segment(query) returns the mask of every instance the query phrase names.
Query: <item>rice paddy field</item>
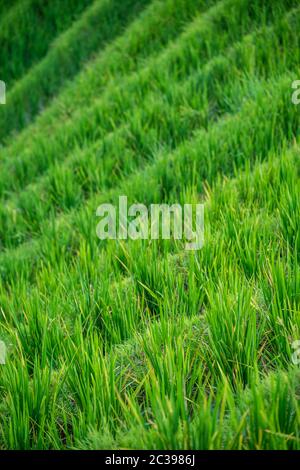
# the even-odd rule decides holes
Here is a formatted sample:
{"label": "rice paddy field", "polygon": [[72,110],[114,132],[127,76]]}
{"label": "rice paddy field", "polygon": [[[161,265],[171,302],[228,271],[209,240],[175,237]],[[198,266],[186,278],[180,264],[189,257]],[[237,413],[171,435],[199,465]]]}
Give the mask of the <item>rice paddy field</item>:
{"label": "rice paddy field", "polygon": [[[295,80],[300,80],[300,2],[291,0],[0,0],[0,79],[6,83],[6,103],[0,106],[0,339],[7,352],[0,366],[0,450],[100,449],[173,449],[300,450],[300,106],[293,97]],[[184,239],[98,240],[96,208],[103,203],[118,204],[119,195],[127,195],[129,204],[205,204],[205,241],[201,250],[186,251]]]}

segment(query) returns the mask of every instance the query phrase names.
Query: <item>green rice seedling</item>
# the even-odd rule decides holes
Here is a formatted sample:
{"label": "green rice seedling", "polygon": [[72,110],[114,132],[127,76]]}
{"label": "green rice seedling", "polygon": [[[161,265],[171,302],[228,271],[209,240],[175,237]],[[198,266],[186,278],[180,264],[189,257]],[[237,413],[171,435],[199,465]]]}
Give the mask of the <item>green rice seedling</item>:
{"label": "green rice seedling", "polygon": [[[68,80],[72,79],[85,63],[97,52],[103,50],[110,41],[123,32],[123,28],[140,13],[141,9],[147,5],[147,1],[137,2],[132,1],[126,2],[109,2],[104,0],[100,2],[94,2],[67,30],[63,32],[52,42],[48,52],[42,59],[30,68],[26,74],[9,89],[6,106],[1,112],[0,116],[1,122],[1,136],[3,141],[7,141],[10,133],[18,131],[28,124],[42,110],[46,107],[49,102]],[[76,40],[76,48],[72,47]]]}
{"label": "green rice seedling", "polygon": [[239,406],[241,410],[247,409],[247,417],[245,421],[245,435],[243,448],[252,449],[262,449],[266,448],[274,450],[286,450],[299,449],[299,401],[297,398],[299,378],[299,371],[290,369],[289,374],[281,372],[271,375],[261,383],[257,380],[251,383],[250,390],[243,394],[239,401]]}
{"label": "green rice seedling", "polygon": [[[21,81],[17,82],[9,94],[6,107],[0,111],[1,135],[4,142],[10,142],[9,135],[12,130],[21,130],[45,107],[51,98],[55,98],[47,113],[48,117],[45,121],[43,112],[39,121],[51,124],[52,130],[59,119],[68,119],[76,109],[89,106],[97,95],[106,87],[109,80],[121,79],[128,73],[133,71],[149,56],[158,53],[184,26],[187,21],[197,12],[210,6],[210,2],[173,0],[166,2],[159,0],[150,3],[147,8],[146,2],[118,2],[114,3],[105,0],[94,4],[65,32],[55,39],[47,55],[27,72]],[[95,36],[95,25],[102,20],[102,27]],[[91,61],[76,75],[79,69],[89,57]],[[61,94],[55,95],[63,84],[65,87]],[[71,47],[75,40],[81,46]],[[124,32],[121,27],[130,22]],[[74,80],[66,83],[68,77],[74,77]],[[113,41],[107,42],[119,34]],[[99,48],[102,42],[104,48]],[[144,5],[144,10],[139,12]]]}
{"label": "green rice seedling", "polygon": [[6,0],[1,0],[0,3],[0,13],[3,18],[8,12],[9,12],[11,7],[13,7],[16,1],[17,0],[12,0],[8,6]]}
{"label": "green rice seedling", "polygon": [[[86,266],[93,266],[93,259],[88,251],[82,253],[82,262],[76,262],[74,271],[70,271],[60,267],[61,275],[58,282],[57,277],[52,278],[52,269],[44,271],[40,276],[34,296],[37,305],[34,309],[39,310],[40,294],[44,289],[45,284],[56,291],[55,299],[51,303],[51,311],[55,312],[64,304],[63,312],[71,317],[82,312],[82,319],[86,322],[98,325],[105,335],[105,342],[118,343],[131,334],[134,330],[139,312],[145,311],[146,318],[154,315],[163,316],[168,312],[168,317],[179,314],[189,315],[202,309],[203,302],[207,300],[207,295],[203,296],[198,294],[201,284],[207,285],[207,277],[218,279],[221,273],[220,269],[225,269],[222,275],[226,276],[225,265],[218,266],[218,260],[222,260],[223,250],[230,245],[230,240],[235,237],[235,232],[228,232],[219,250],[214,252],[214,261],[217,267],[217,278],[211,270],[203,275],[197,276],[194,263],[185,267],[181,265],[180,259],[174,263],[167,259],[158,265],[157,260],[162,254],[151,247],[141,257],[141,246],[131,243],[124,251],[123,261],[120,253],[116,253],[115,242],[111,244],[111,253],[104,253],[103,266],[99,257],[91,273]],[[112,270],[119,266],[119,262],[126,267],[125,274],[133,277],[136,287],[130,283],[122,283],[120,296],[116,288],[121,279],[118,275],[115,283],[110,287],[112,279]],[[238,199],[226,209],[227,197],[222,203],[228,214],[236,214],[236,208],[240,203]],[[7,304],[4,310],[19,309],[23,302],[15,299],[11,305]],[[235,243],[227,254],[232,258],[238,260],[240,256],[239,250],[236,254]],[[203,257],[209,267],[211,259],[207,257],[206,251],[213,248],[208,240],[208,248],[203,250]],[[221,216],[221,232],[224,236],[224,220]],[[108,262],[110,257],[117,257],[118,263]],[[176,276],[168,270],[169,265],[175,268]],[[265,195],[268,187],[261,186],[261,193]],[[251,226],[251,216],[247,215],[247,224]],[[228,187],[227,194],[233,194],[232,188]],[[285,299],[293,299],[293,295],[289,294]],[[19,290],[17,283],[12,291]],[[30,318],[34,319],[35,315],[31,311]],[[57,289],[57,284],[62,285],[62,289]],[[244,176],[242,188],[247,180]],[[32,297],[27,311],[33,303]],[[264,173],[256,172],[261,178]],[[260,310],[256,307],[257,313],[261,316]],[[176,294],[174,297],[174,288],[176,284]],[[241,241],[245,236],[240,233]],[[172,302],[167,301],[172,295]],[[202,270],[203,262],[199,261]],[[269,337],[268,329],[264,328]],[[211,238],[216,238],[214,232]],[[250,308],[254,315],[252,304]],[[15,322],[17,329],[19,322]],[[192,274],[187,276],[186,271]],[[47,297],[47,288],[44,293]],[[147,314],[147,305],[150,310]],[[295,337],[298,331],[294,330]],[[230,302],[234,305],[234,299]],[[136,297],[137,301],[133,302]]]}
{"label": "green rice seedling", "polygon": [[[295,399],[295,392],[297,392],[297,371],[290,370],[289,372],[271,376],[265,380],[259,381],[247,390],[234,397],[224,381],[218,391],[209,397],[203,394],[197,405],[197,414],[190,424],[187,432],[183,431],[177,435],[176,444],[177,449],[185,448],[184,441],[190,438],[190,444],[189,449],[241,449],[245,450],[278,449],[299,449],[299,434],[290,431],[289,424],[299,417],[299,405]],[[153,424],[147,430],[140,424],[136,424],[128,431],[124,430],[113,439],[106,443],[112,449],[137,446],[146,449],[160,449],[164,448],[160,440],[164,434],[158,432],[158,428]],[[85,449],[99,449],[104,440],[104,435],[95,428],[88,433],[86,438],[77,443],[78,448]],[[277,418],[281,413],[281,419],[279,423]],[[280,398],[274,399],[280,392]],[[285,435],[286,430],[291,433]],[[278,384],[283,383],[282,387]]]}
{"label": "green rice seedling", "polygon": [[[157,199],[151,195],[157,194],[158,186],[163,182],[164,189],[172,188],[172,181],[183,181],[187,183],[194,180],[194,176],[205,178],[210,181],[221,171],[230,174],[235,166],[241,167],[250,155],[255,155],[255,149],[259,148],[260,154],[256,154],[256,159],[260,159],[271,150],[278,153],[287,140],[291,140],[294,136],[296,131],[298,114],[294,107],[287,115],[288,99],[285,94],[290,78],[285,78],[275,83],[271,82],[261,87],[257,105],[253,106],[252,101],[244,104],[243,111],[230,119],[225,119],[212,128],[208,134],[202,130],[193,140],[193,146],[190,142],[184,143],[168,160],[168,155],[160,159],[122,184],[118,190],[113,192],[128,194],[131,200],[138,199],[147,204]],[[80,231],[85,241],[96,247],[97,241],[92,230],[95,226],[93,216],[96,207],[101,203],[111,199],[111,194],[106,194],[102,200],[96,196],[88,201],[81,212],[75,213],[71,225],[79,231],[73,229],[71,233],[63,229],[62,218],[60,224],[48,224],[48,231],[44,226],[43,239],[27,245],[27,249],[17,250],[14,254],[15,258],[13,264],[11,256],[9,264],[5,264],[5,256],[8,260],[7,254],[2,254],[2,273],[22,271],[22,265],[27,273],[29,266],[24,264],[28,254],[38,253],[36,249],[39,245],[39,252],[42,257],[48,252],[54,261],[61,258],[62,253],[72,257],[73,253],[70,249],[71,245],[79,247]],[[260,116],[265,113],[274,116],[273,120],[263,121]],[[231,135],[229,129],[233,125],[239,132]],[[223,139],[222,135],[227,137],[227,148],[222,145]],[[273,134],[274,128],[277,129],[276,140]],[[231,160],[231,155],[235,155],[235,160]],[[146,174],[147,190],[144,180]],[[30,266],[34,267],[31,257]],[[218,146],[222,146],[222,150],[218,151]],[[70,217],[71,213],[66,219],[66,224]],[[286,102],[281,98],[286,96]],[[58,241],[53,246],[53,240]],[[56,234],[59,228],[60,235]],[[68,251],[64,250],[68,245]],[[254,122],[258,123],[255,128]]]}
{"label": "green rice seedling", "polygon": [[[82,203],[82,198],[99,189],[106,189],[118,182],[120,175],[124,178],[139,163],[139,159],[133,157],[137,152],[148,159],[157,141],[167,150],[169,146],[177,145],[189,132],[193,132],[194,125],[207,127],[210,119],[215,119],[225,113],[232,112],[233,106],[239,106],[241,99],[249,89],[251,95],[253,87],[248,70],[252,73],[258,75],[252,64],[259,61],[261,51],[265,51],[267,40],[278,55],[273,54],[273,66],[269,61],[267,65],[272,71],[275,63],[279,69],[280,60],[285,68],[289,65],[287,58],[274,44],[284,36],[286,32],[291,36],[291,25],[297,29],[295,19],[297,11],[290,14],[287,22],[281,21],[274,32],[272,27],[260,35],[255,34],[248,37],[241,43],[236,44],[232,51],[232,60],[216,58],[207,64],[202,75],[197,72],[186,82],[180,83],[173,90],[168,102],[164,107],[164,115],[159,121],[158,117],[161,112],[161,95],[157,99],[156,94],[151,94],[144,102],[145,113],[136,112],[128,119],[126,127],[108,136],[104,141],[97,142],[89,149],[83,149],[68,159],[63,167],[58,164],[35,186],[30,187],[11,204],[2,210],[2,239],[4,245],[6,238],[11,244],[20,242],[22,224],[33,232],[38,221],[43,222],[54,205],[60,208],[67,210]],[[148,127],[146,140],[143,128],[153,122],[153,115],[158,126],[158,130]],[[224,79],[230,81],[232,76],[233,86],[221,87],[213,84],[221,84]],[[252,40],[255,41],[254,58],[250,55],[249,50]],[[291,47],[291,66],[297,58]],[[201,116],[191,113],[195,109],[203,108]],[[40,204],[36,205],[37,195],[44,197]],[[120,170],[112,174],[112,170],[118,166]],[[259,73],[266,75],[266,71],[260,68]],[[87,157],[90,163],[87,168],[85,164]],[[178,107],[175,112],[169,105]],[[245,63],[241,58],[241,54],[245,55]],[[234,61],[238,61],[238,72],[236,67]],[[17,229],[18,235],[11,232]],[[108,154],[112,154],[112,160],[109,159]],[[245,70],[245,77],[240,75]],[[123,148],[129,144],[129,149]],[[243,54],[247,50],[248,54]]]}
{"label": "green rice seedling", "polygon": [[232,271],[232,275],[224,286],[224,278],[221,285],[213,286],[207,285],[207,294],[209,305],[206,316],[208,327],[208,353],[212,357],[206,361],[215,369],[215,375],[218,370],[221,375],[225,375],[234,384],[247,384],[253,372],[253,370],[258,360],[257,355],[263,328],[263,323],[258,321],[256,312],[251,303],[252,294],[251,287],[243,286],[240,273]]}
{"label": "green rice seedling", "polygon": [[[223,19],[220,13],[222,5],[211,10],[206,15],[195,20],[175,48],[170,46],[160,59],[155,60],[142,71],[131,76],[120,85],[112,84],[113,94],[110,89],[106,88],[105,95],[111,104],[113,99],[113,107],[109,106],[107,113],[103,113],[101,103],[95,102],[92,109],[88,109],[87,113],[78,114],[76,126],[73,119],[67,120],[66,127],[59,126],[59,132],[45,141],[44,135],[44,129],[42,135],[35,131],[35,140],[24,150],[25,143],[22,136],[15,143],[4,150],[4,156],[2,178],[0,182],[0,190],[2,194],[11,189],[20,189],[19,180],[23,185],[33,179],[35,175],[40,175],[53,161],[58,160],[60,154],[63,159],[66,148],[70,152],[75,145],[82,146],[88,140],[90,141],[115,128],[123,114],[121,110],[126,111],[133,101],[132,93],[137,91],[137,100],[143,100],[145,87],[149,90],[149,79],[154,87],[160,81],[154,77],[160,75],[163,66],[166,80],[170,79],[169,74],[177,76],[187,74],[192,67],[199,66],[199,54],[203,55],[203,62],[224,49],[224,44],[234,40],[242,34],[248,32],[253,25],[252,11],[246,10],[249,6],[245,0],[240,3],[240,12],[232,5],[234,12],[232,17],[227,17],[228,9],[224,8]],[[230,21],[222,36],[216,35],[212,32],[222,21]],[[12,179],[5,178],[5,171],[14,175],[13,182],[13,187],[11,187]],[[15,156],[15,152],[20,156],[13,159],[14,164],[12,169],[11,151]],[[257,23],[262,20],[261,14],[256,19]],[[243,12],[243,23],[240,22],[240,16]],[[112,113],[116,114],[116,121],[113,117]],[[189,61],[185,61],[189,53]],[[189,64],[187,69],[185,63]],[[199,42],[199,32],[201,38]]]}
{"label": "green rice seedling", "polygon": [[[13,82],[17,80],[37,61],[42,58],[47,51],[52,41],[58,33],[68,28],[76,17],[78,17],[91,2],[91,0],[82,0],[75,2],[71,0],[67,0],[63,4],[56,0],[51,1],[51,6],[40,0],[22,0],[14,4],[3,17],[0,21],[0,39],[1,45],[0,58],[2,79],[11,84]],[[28,49],[30,49],[30,54],[27,53]]]}
{"label": "green rice seedling", "polygon": [[[293,81],[297,79],[299,56],[299,7],[294,1],[256,2],[233,0],[205,2],[176,0],[144,2],[132,2],[139,8],[120,18],[111,17],[111,41],[85,68],[77,61],[72,82],[54,82],[64,90],[39,116],[18,135],[11,136],[1,150],[0,273],[0,449],[178,449],[299,450],[300,277],[299,272],[299,109],[292,100]],[[194,251],[186,250],[187,235],[175,240],[176,229],[172,227],[170,239],[150,238],[151,229],[148,225],[148,239],[97,239],[98,204],[111,203],[118,209],[119,195],[127,195],[128,203],[159,204],[204,204],[204,246]],[[88,14],[92,25],[96,5],[81,14],[65,36],[54,35],[75,44]],[[40,66],[54,74],[49,52]],[[39,87],[28,102],[32,104],[44,99]],[[20,100],[27,94],[25,77],[20,82]],[[120,27],[126,24],[128,28],[116,39]],[[17,114],[8,127],[13,129],[19,118]],[[15,5],[0,20],[6,22]],[[35,66],[27,74],[35,81]],[[18,2],[21,9],[34,3]],[[5,181],[17,174],[16,183]]]}
{"label": "green rice seedling", "polygon": [[[198,448],[218,448],[222,447],[223,440],[220,434],[212,433],[209,429],[220,430],[224,428],[227,430],[227,439],[232,438],[234,441],[226,441],[228,446],[234,447],[235,439],[235,431],[230,429],[229,423],[223,426],[221,421],[225,419],[225,411],[227,406],[233,406],[232,403],[227,404],[226,397],[230,396],[230,391],[225,392],[222,379],[217,379],[216,368],[212,369],[210,373],[203,380],[203,373],[199,372],[195,364],[195,355],[198,350],[197,345],[202,345],[201,349],[207,347],[205,341],[205,325],[204,328],[204,337],[200,338],[200,343],[197,343],[193,332],[196,330],[188,328],[194,323],[187,324],[185,327],[187,338],[191,338],[191,342],[189,347],[193,346],[189,353],[185,352],[187,347],[185,340],[181,345],[177,338],[178,334],[182,338],[182,327],[174,322],[170,324],[170,318],[166,317],[161,320],[161,325],[157,324],[157,328],[154,323],[149,332],[149,336],[141,337],[139,349],[146,354],[147,359],[145,367],[150,370],[153,368],[153,372],[147,376],[147,382],[143,385],[146,395],[146,399],[149,405],[147,415],[150,421],[159,424],[158,428],[152,430],[147,427],[143,430],[139,430],[140,440],[136,441],[143,447],[159,448],[172,447],[186,448],[194,445]],[[89,399],[85,401],[89,380],[80,381],[81,386],[76,378],[75,387],[73,384],[73,393],[68,393],[68,401],[78,403],[80,390],[85,387],[80,407],[83,411],[83,416],[79,420],[72,423],[74,427],[74,433],[77,439],[81,439],[81,433],[85,434],[86,426],[86,415],[90,416],[89,421],[92,427],[96,426],[94,419],[95,413],[101,410],[101,416],[115,416],[114,411],[117,405],[107,405],[111,402],[104,398],[99,399],[99,393],[95,394],[98,398],[97,403],[88,395]],[[103,346],[99,343],[95,336],[95,354],[87,351],[87,356],[84,352],[90,344],[92,331],[92,322],[86,330],[80,322],[75,327],[74,333],[77,337],[74,353],[70,353],[70,359],[66,362],[73,364],[71,367],[77,367],[82,379],[82,371],[85,370],[81,362],[77,364],[77,360],[74,359],[78,345],[82,345],[78,352],[78,360],[82,361],[85,356],[87,360],[87,373],[90,377],[91,367],[95,367],[96,357],[101,359],[101,350]],[[124,399],[127,405],[122,406],[123,398],[119,403],[120,407],[117,412],[118,417],[123,416],[123,423],[130,418],[130,422],[133,427],[126,439],[137,438],[134,431],[141,420],[138,413],[141,394],[142,391],[139,386],[133,391],[128,391],[129,396]],[[193,396],[192,403],[199,403],[199,408],[205,410],[208,421],[204,429],[198,421],[192,421],[192,425],[186,422],[187,418],[188,403],[185,403],[184,395],[181,395],[181,388],[184,384],[188,393],[188,397]],[[202,392],[198,397],[197,390],[193,384],[195,380],[198,385],[201,381],[206,382],[208,376],[210,381],[217,380],[219,397],[216,401],[217,404],[221,402],[223,411],[220,410],[220,405],[215,405],[214,395],[210,393],[210,397],[206,399]],[[295,429],[292,421],[288,428],[286,428],[286,419],[283,414],[282,420],[276,429],[276,439],[280,439],[283,444],[286,439],[296,445],[298,439],[289,439],[289,433]],[[114,384],[114,370],[122,370],[124,374],[127,369],[121,366],[121,369],[110,369],[108,384]],[[99,427],[104,429],[108,426],[112,435],[119,439],[112,425],[106,422]],[[184,372],[184,378],[189,369],[194,374],[188,379],[181,379],[175,375]],[[108,366],[107,361],[102,361],[101,372],[97,377],[103,377],[103,373]],[[207,436],[207,441],[195,439],[198,434],[199,429],[202,430],[201,438],[203,439]],[[203,355],[200,354],[198,366],[203,368]],[[246,318],[239,317],[237,327],[242,325]],[[178,373],[178,369],[175,365],[182,359],[184,367],[180,367]],[[260,441],[254,445],[258,448],[264,445],[264,441]],[[91,393],[94,393],[95,388],[95,384],[91,381]],[[136,412],[136,419],[132,420],[132,412],[133,408]],[[265,426],[260,419],[259,429],[265,429]],[[61,341],[57,343],[63,346],[64,349],[68,343]],[[267,428],[268,431],[274,432],[274,425]],[[212,403],[216,414],[212,416],[211,413]],[[260,403],[261,397],[255,399],[255,404]],[[174,382],[170,381],[170,377],[172,377],[172,370],[174,375]],[[211,341],[219,341],[219,337],[212,338]],[[85,329],[84,339],[79,339]],[[200,396],[204,401],[205,405],[201,405]],[[281,174],[281,169],[279,165],[277,173]],[[175,412],[174,406],[179,406],[178,411]],[[254,440],[250,443],[244,444],[245,447],[251,445]],[[241,179],[241,187],[244,186],[243,182],[245,178]],[[262,177],[263,171],[256,171]],[[64,424],[70,427],[70,420]],[[230,373],[235,371],[229,370],[228,378],[231,377]],[[222,252],[222,260],[227,264]],[[101,408],[101,403],[105,404],[105,409]],[[195,412],[197,417],[197,405],[195,404]],[[265,171],[268,172],[268,166],[265,164]],[[291,406],[295,407],[295,402],[291,402]],[[117,391],[112,396],[118,397]],[[231,422],[236,422],[236,419],[231,418]],[[188,430],[188,441],[186,435],[186,430]],[[262,194],[264,194],[264,188],[261,188]],[[111,364],[116,364],[113,358]],[[50,434],[55,435],[53,429]],[[210,324],[209,317],[205,316]],[[173,282],[178,282],[176,277]],[[116,390],[121,390],[118,385]],[[241,422],[244,426],[245,419]],[[124,428],[122,436],[124,440]],[[279,409],[275,406],[274,411]],[[64,416],[65,422],[68,418]],[[103,390],[103,383],[100,388]],[[209,315],[213,315],[210,310]],[[164,345],[163,350],[160,345]],[[132,403],[129,407],[127,403]],[[131,380],[129,375],[127,379]],[[225,339],[224,335],[220,336]],[[206,357],[208,366],[209,362]],[[73,380],[71,375],[68,376]],[[84,288],[83,292],[87,292]],[[207,417],[211,416],[211,420]],[[231,336],[229,339],[231,343]]]}
{"label": "green rice seedling", "polygon": [[286,254],[282,253],[282,258],[278,260],[278,257],[271,259],[266,267],[266,280],[263,284],[262,288],[265,302],[268,307],[268,312],[266,319],[270,329],[270,333],[267,339],[273,352],[272,356],[276,364],[276,359],[279,355],[282,364],[289,363],[292,354],[291,345],[299,333],[299,307],[300,303],[299,290],[300,275],[299,274],[299,265],[297,261],[297,254],[286,247]]}
{"label": "green rice seedling", "polygon": [[[30,376],[23,361],[21,364],[11,364],[3,371],[4,377],[1,377],[1,384],[10,383],[10,389],[5,396],[5,406],[2,412],[2,422],[0,430],[1,440],[7,448],[24,449],[30,448],[39,449],[45,448],[45,444],[51,447],[53,446],[52,439],[58,439],[58,430],[55,425],[55,406],[60,387],[59,374],[55,380],[50,369],[41,367],[38,357],[36,357],[33,376]],[[48,435],[46,442],[44,437]]]}

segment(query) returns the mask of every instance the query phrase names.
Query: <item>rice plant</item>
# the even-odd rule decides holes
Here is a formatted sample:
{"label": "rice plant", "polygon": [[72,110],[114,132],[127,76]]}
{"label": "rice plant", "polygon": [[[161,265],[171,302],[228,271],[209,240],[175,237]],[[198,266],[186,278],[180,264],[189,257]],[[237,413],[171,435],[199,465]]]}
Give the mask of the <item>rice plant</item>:
{"label": "rice plant", "polygon": [[[300,8],[297,0],[114,0],[80,1],[0,0],[0,78],[7,86],[6,104],[0,106],[0,449],[46,450],[57,449],[175,449],[300,450],[299,366],[300,362],[300,226],[300,143],[299,139],[300,109],[292,100],[292,83],[299,79],[299,46]],[[166,239],[146,237],[99,240],[96,233],[98,206],[105,203],[117,207],[120,195],[126,195],[129,204],[138,203],[148,210],[154,204],[204,204],[204,246],[198,250],[187,251],[184,237]]]}

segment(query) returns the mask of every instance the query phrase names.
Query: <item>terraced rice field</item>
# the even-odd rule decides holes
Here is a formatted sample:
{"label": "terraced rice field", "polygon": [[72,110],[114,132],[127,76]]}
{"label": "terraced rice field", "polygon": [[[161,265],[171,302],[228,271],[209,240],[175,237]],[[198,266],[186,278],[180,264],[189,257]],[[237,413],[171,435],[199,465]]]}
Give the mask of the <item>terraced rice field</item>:
{"label": "terraced rice field", "polygon": [[[6,104],[0,106],[0,340],[7,351],[0,367],[0,449],[300,449],[300,108],[292,97],[294,80],[300,80],[300,3],[296,0],[54,0],[0,0],[0,79],[6,83]],[[186,251],[184,240],[98,240],[96,208],[103,203],[118,204],[119,195],[127,195],[129,204],[205,204],[205,240],[202,250]]]}

